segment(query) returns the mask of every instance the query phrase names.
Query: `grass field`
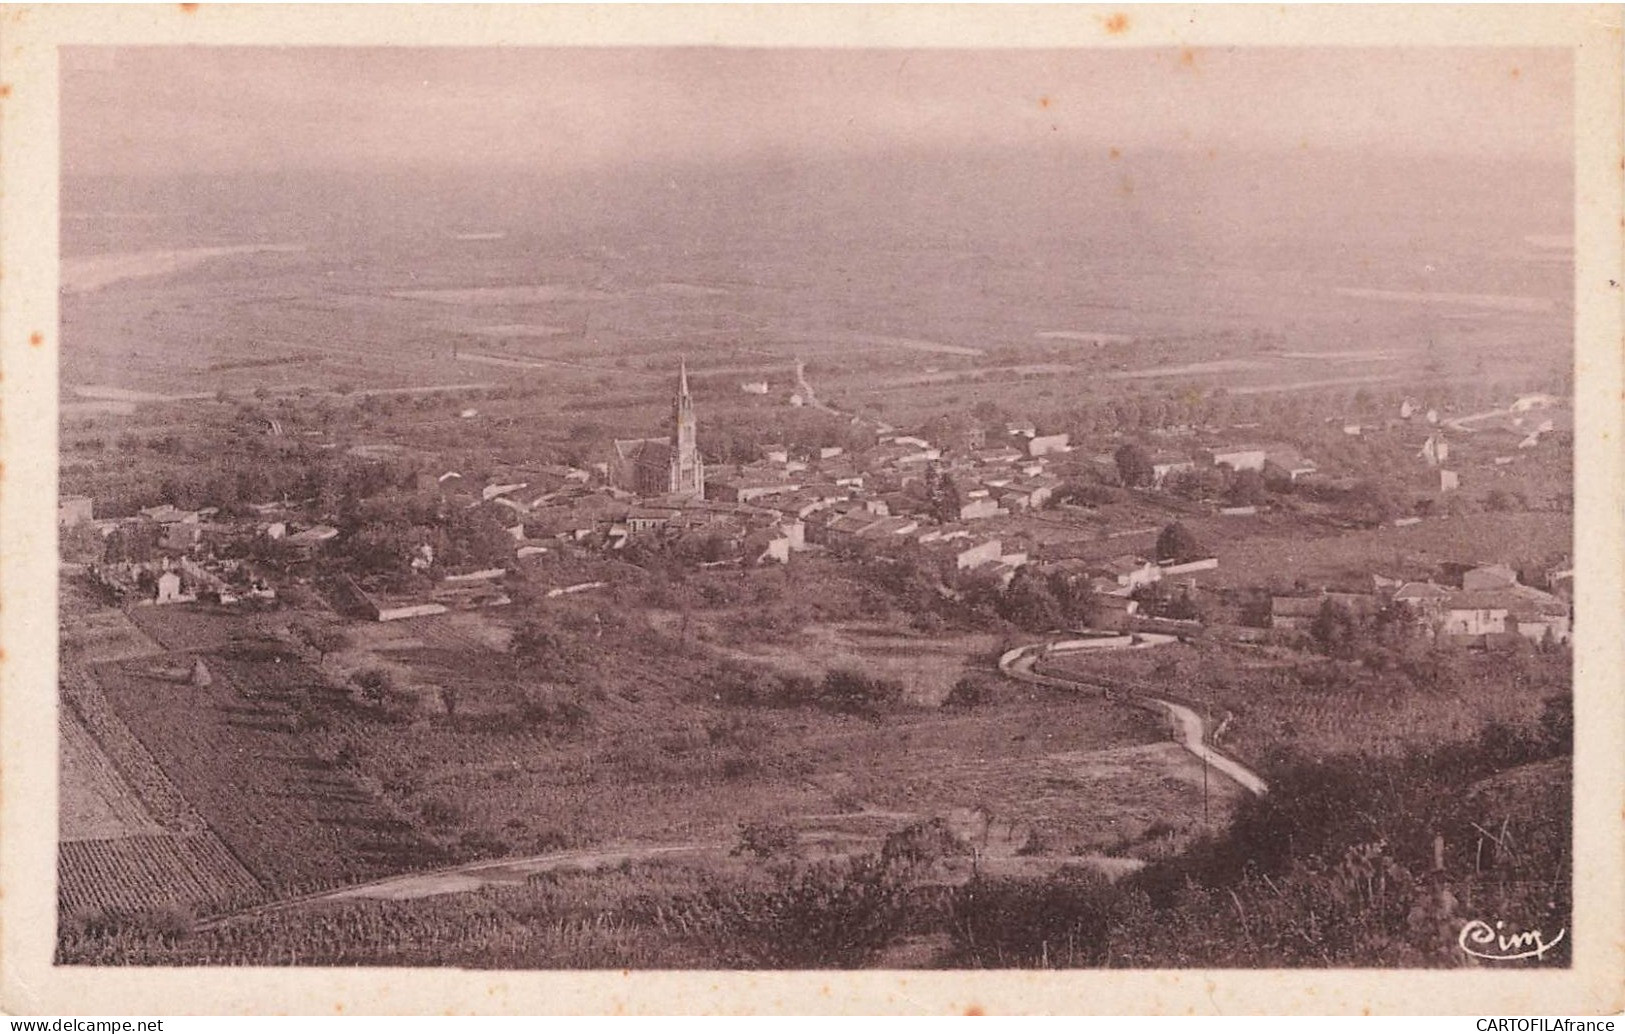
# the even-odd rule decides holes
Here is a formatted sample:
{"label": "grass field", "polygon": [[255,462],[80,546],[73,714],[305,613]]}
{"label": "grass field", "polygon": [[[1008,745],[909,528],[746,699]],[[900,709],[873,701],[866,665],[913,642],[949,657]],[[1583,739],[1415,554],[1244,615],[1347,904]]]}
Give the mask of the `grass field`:
{"label": "grass field", "polygon": [[1376,673],[1303,656],[1270,659],[1250,651],[1207,643],[1166,645],[1147,650],[1061,654],[1042,661],[1040,671],[1120,680],[1185,701],[1209,717],[1210,727],[1231,716],[1219,746],[1256,765],[1285,750],[1317,758],[1338,755],[1400,757],[1474,739],[1493,723],[1527,727],[1537,721],[1548,698],[1568,693],[1571,676],[1563,656],[1492,657],[1455,650],[1416,662],[1413,669]]}
{"label": "grass field", "polygon": [[1572,553],[1572,525],[1568,515],[1551,513],[1480,513],[1471,515],[1431,517],[1416,525],[1358,530],[1317,529],[1290,518],[1203,518],[1187,522],[1200,541],[1220,560],[1220,569],[1204,576],[1209,583],[1220,586],[1246,587],[1278,583],[1284,587],[1301,578],[1308,585],[1339,584],[1354,580],[1369,580],[1370,574],[1424,578],[1435,576],[1441,563],[1540,563]]}

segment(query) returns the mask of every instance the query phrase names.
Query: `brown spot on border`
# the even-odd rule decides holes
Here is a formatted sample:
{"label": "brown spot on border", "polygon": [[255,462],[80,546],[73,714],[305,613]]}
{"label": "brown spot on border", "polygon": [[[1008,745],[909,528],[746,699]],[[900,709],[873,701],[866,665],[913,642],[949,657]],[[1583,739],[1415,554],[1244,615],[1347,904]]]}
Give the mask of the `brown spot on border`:
{"label": "brown spot on border", "polygon": [[964,1010],[964,1015],[969,1016],[982,1016],[986,1015],[984,1009],[978,1004],[973,1003]]}
{"label": "brown spot on border", "polygon": [[179,3],[178,5],[182,13],[190,14],[197,11],[199,4],[194,2],[189,2],[185,3]]}
{"label": "brown spot on border", "polygon": [[29,337],[29,345],[35,347],[39,347],[43,345],[45,339],[40,331],[33,331]]}
{"label": "brown spot on border", "polygon": [[1130,24],[1128,16],[1121,12],[1116,12],[1105,19],[1104,26],[1106,32],[1115,35],[1124,34],[1128,29]]}

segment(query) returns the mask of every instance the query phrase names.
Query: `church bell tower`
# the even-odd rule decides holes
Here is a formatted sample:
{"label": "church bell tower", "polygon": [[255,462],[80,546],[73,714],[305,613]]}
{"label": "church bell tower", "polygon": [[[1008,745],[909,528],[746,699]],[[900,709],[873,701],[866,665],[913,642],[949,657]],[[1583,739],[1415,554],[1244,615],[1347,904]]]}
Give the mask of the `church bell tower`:
{"label": "church bell tower", "polygon": [[697,424],[689,391],[685,360],[680,360],[678,392],[674,403],[670,482],[670,494],[701,500],[704,496],[704,476],[703,463],[697,447]]}

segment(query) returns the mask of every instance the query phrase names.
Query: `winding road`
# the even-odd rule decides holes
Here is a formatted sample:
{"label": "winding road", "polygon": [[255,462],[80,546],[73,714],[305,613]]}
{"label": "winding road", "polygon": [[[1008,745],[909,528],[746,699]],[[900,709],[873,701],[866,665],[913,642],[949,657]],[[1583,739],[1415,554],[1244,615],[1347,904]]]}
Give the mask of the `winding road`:
{"label": "winding road", "polygon": [[[1247,767],[1214,749],[1206,743],[1204,724],[1200,716],[1186,706],[1159,698],[1142,695],[1129,695],[1129,703],[1166,714],[1173,719],[1181,745],[1192,754],[1254,795],[1263,796],[1268,788],[1264,780]],[[1004,674],[1018,680],[1059,689],[1103,693],[1109,698],[1112,689],[1104,683],[1089,683],[1039,673],[1033,670],[1038,660],[1051,652],[1051,643],[1035,643],[1015,648],[1002,655],[998,665]]]}

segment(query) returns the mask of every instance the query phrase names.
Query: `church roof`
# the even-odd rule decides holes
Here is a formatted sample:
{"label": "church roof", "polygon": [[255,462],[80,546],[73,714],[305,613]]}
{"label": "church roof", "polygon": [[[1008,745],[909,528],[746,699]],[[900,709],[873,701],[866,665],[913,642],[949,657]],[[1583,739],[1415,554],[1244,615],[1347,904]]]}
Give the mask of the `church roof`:
{"label": "church roof", "polygon": [[671,444],[669,438],[641,438],[637,439],[615,439],[613,443],[617,459],[636,462],[653,461],[665,462],[670,458]]}

